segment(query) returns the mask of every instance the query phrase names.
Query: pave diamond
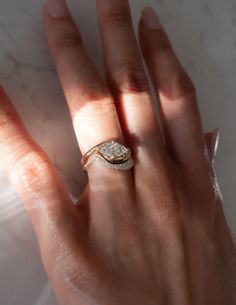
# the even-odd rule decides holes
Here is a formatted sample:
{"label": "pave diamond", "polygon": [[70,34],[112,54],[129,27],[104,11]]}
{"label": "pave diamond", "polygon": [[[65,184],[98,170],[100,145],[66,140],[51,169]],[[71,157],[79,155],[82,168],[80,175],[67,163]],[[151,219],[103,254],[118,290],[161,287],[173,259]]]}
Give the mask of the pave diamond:
{"label": "pave diamond", "polygon": [[130,150],[123,145],[117,142],[112,141],[102,144],[99,148],[100,153],[101,153],[105,159],[112,163],[121,163],[126,161],[130,158],[131,154]]}
{"label": "pave diamond", "polygon": [[98,161],[99,165],[100,163],[101,165],[114,170],[127,170],[131,169],[134,165],[134,161],[133,161],[132,157],[130,158],[126,161],[122,163],[117,163],[117,164],[106,161],[105,159],[100,156],[96,155],[93,155],[89,160],[86,167],[94,160]]}

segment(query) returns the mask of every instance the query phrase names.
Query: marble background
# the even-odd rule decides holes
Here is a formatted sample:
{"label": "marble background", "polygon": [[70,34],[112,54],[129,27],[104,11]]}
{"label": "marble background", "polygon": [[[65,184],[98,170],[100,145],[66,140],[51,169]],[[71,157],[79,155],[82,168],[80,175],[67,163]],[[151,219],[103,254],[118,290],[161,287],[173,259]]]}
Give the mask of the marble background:
{"label": "marble background", "polygon": [[[232,230],[236,233],[236,207],[234,193],[236,182],[236,143],[234,133],[236,129],[236,51],[236,3],[232,0],[130,0],[133,11],[134,22],[137,24],[141,8],[145,5],[151,5],[156,9],[164,25],[168,32],[175,49],[183,64],[193,80],[197,88],[201,113],[206,132],[220,126],[221,134],[220,145],[216,161],[216,167],[225,203],[225,211]],[[84,187],[86,179],[80,168],[80,155],[68,111],[47,47],[41,18],[42,0],[1,0],[0,5],[0,83],[4,86],[15,105],[31,134],[49,155],[55,166],[65,181],[71,193],[76,197]],[[6,178],[1,172],[0,179],[0,304],[5,305],[50,305],[57,304],[41,265],[36,242],[28,219],[21,207],[21,203],[9,184]],[[102,55],[96,17],[94,0],[70,0],[69,5],[82,33],[88,52],[100,71],[103,72],[102,63]]]}

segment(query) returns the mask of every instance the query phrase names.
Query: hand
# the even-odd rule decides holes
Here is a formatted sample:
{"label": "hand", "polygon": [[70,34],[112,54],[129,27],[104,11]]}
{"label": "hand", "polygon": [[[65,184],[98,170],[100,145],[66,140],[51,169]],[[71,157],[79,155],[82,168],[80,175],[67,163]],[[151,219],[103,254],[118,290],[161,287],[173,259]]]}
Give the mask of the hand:
{"label": "hand", "polygon": [[139,42],[157,95],[160,112],[160,124],[154,114],[147,80],[133,31],[128,2],[124,0],[97,0],[98,15],[102,37],[108,86],[102,81],[88,57],[82,43],[82,39],[63,1],[50,0],[45,8],[44,17],[48,41],[69,107],[75,131],[82,154],[101,142],[112,139],[123,141],[131,148],[136,166],[130,171],[110,170],[93,161],[88,168],[88,184],[77,204],[73,204],[63,184],[46,155],[27,133],[18,115],[2,89],[0,95],[0,164],[7,172],[22,199],[31,219],[39,244],[44,266],[53,285],[60,304],[68,305],[89,305],[93,304],[112,305],[163,305],[193,305],[208,304],[221,305],[236,304],[235,286],[236,282],[236,248],[224,215],[222,199],[207,151],[196,99],[195,89],[176,57],[165,32],[154,12],[147,7],[143,12],[139,27]]}

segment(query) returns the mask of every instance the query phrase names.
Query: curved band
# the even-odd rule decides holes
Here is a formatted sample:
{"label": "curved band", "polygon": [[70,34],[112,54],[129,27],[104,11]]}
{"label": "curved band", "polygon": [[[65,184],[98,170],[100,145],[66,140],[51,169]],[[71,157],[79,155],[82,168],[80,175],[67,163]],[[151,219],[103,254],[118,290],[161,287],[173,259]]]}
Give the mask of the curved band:
{"label": "curved band", "polygon": [[85,172],[90,163],[95,160],[100,162],[103,165],[111,169],[120,170],[127,170],[131,169],[134,165],[134,162],[129,148],[113,140],[109,141],[107,141],[99,144],[94,147],[90,150],[82,157],[81,162],[82,166]]}

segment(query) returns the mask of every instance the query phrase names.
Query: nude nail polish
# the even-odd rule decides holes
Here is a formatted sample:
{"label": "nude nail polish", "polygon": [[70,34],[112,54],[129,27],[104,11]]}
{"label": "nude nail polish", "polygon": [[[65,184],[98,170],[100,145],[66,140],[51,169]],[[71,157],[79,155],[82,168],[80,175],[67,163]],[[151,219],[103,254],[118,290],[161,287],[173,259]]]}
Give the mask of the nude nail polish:
{"label": "nude nail polish", "polygon": [[161,26],[160,20],[158,16],[157,16],[155,12],[152,8],[147,6],[148,7],[144,7],[143,11],[142,9],[142,14],[141,19],[144,25],[149,28],[152,29],[159,29]]}
{"label": "nude nail polish", "polygon": [[57,18],[59,17],[63,17],[68,15],[69,13],[65,0],[48,0],[46,6],[48,11],[50,15]]}

